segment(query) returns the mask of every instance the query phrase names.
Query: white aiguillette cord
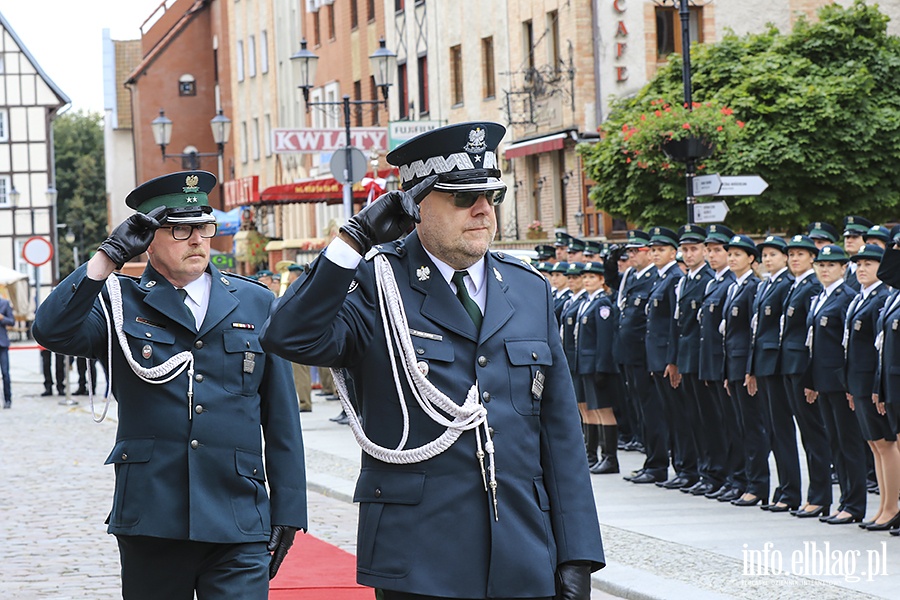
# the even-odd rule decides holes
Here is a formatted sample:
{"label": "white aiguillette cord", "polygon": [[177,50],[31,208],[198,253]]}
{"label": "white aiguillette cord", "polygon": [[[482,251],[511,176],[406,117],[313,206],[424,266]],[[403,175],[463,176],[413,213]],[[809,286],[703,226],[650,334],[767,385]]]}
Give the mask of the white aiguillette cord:
{"label": "white aiguillette cord", "polygon": [[95,422],[102,422],[105,418],[108,410],[112,388],[113,374],[112,363],[112,331],[114,328],[120,348],[127,362],[137,377],[150,384],[162,384],[173,380],[187,368],[189,377],[187,395],[190,421],[193,413],[193,371],[194,359],[191,351],[184,351],[170,358],[160,365],[149,368],[142,367],[132,356],[129,344],[123,330],[124,319],[120,284],[116,275],[112,274],[106,279],[106,287],[109,293],[112,316],[112,329],[110,328],[110,315],[101,294],[99,296],[102,309],[107,322],[108,377],[106,403],[102,414],[98,419],[95,412],[92,393],[90,399],[92,416]]}
{"label": "white aiguillette cord", "polygon": [[[419,371],[401,295],[388,259],[382,255],[376,255],[374,262],[380,312],[385,332],[385,341],[391,362],[392,374],[404,422],[402,438],[395,450],[379,446],[367,437],[355,408],[349,401],[346,383],[341,370],[333,369],[335,384],[342,406],[348,417],[351,430],[362,450],[380,461],[392,464],[413,464],[433,458],[446,450],[467,430],[475,429],[478,458],[485,490],[492,493],[495,520],[498,520],[496,471],[494,461],[494,448],[487,419],[487,411],[480,401],[477,382],[470,387],[463,405],[457,404],[439,390]],[[417,448],[404,449],[409,433],[409,417],[395,355],[391,341],[399,352],[405,378],[413,395],[421,408],[433,421],[447,428],[438,438]],[[486,472],[484,461],[485,453],[488,457],[488,468]],[[445,414],[450,415],[454,420],[448,420]],[[485,441],[482,445],[482,429]]]}

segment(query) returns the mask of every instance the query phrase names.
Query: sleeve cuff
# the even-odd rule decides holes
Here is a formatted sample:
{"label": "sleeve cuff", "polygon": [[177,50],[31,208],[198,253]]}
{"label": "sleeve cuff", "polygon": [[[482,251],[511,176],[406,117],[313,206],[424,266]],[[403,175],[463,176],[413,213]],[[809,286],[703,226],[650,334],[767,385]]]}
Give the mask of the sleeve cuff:
{"label": "sleeve cuff", "polygon": [[347,269],[356,269],[359,263],[362,259],[362,256],[348,244],[338,237],[336,237],[329,243],[324,252],[325,257],[330,261],[340,267]]}

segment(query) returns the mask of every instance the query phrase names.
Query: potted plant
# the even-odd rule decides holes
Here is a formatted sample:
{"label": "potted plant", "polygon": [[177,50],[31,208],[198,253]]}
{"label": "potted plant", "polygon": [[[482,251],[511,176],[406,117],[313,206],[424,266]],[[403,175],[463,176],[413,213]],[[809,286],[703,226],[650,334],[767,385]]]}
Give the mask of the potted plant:
{"label": "potted plant", "polygon": [[732,109],[714,102],[693,103],[690,109],[684,104],[670,103],[663,99],[651,100],[649,110],[641,114],[635,122],[622,124],[621,131],[623,152],[628,156],[626,163],[636,162],[638,167],[664,170],[671,167],[671,161],[683,162],[710,157],[717,146],[726,143],[740,132],[745,124],[735,117]]}
{"label": "potted plant", "polygon": [[527,225],[526,239],[543,239],[545,236],[542,223],[536,220]]}

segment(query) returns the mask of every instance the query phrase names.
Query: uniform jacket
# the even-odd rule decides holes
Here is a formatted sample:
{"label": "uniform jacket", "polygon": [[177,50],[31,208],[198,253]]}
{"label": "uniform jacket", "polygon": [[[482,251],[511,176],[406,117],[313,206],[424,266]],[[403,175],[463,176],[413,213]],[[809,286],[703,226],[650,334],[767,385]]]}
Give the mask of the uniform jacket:
{"label": "uniform jacket", "polygon": [[562,312],[560,316],[560,329],[563,348],[566,359],[571,373],[575,374],[576,354],[575,330],[577,321],[577,313],[582,301],[586,298],[586,294],[581,294],[578,298],[569,304]]}
{"label": "uniform jacket", "polygon": [[726,291],[723,307],[725,367],[725,377],[730,381],[743,381],[745,376],[748,372],[748,361],[750,353],[751,335],[751,329],[750,324],[756,292],[760,280],[752,272],[738,287],[733,296],[730,291]]}
{"label": "uniform jacket", "polygon": [[554,293],[553,297],[554,305],[554,313],[559,323],[561,324],[562,318],[562,313],[567,302],[573,295],[572,289],[567,288],[560,293]]}
{"label": "uniform jacket", "polygon": [[11,304],[8,300],[0,297],[0,347],[8,348],[10,345],[10,341],[8,336],[7,327],[16,325]]}
{"label": "uniform jacket", "polygon": [[846,355],[846,374],[847,390],[855,399],[868,401],[875,390],[875,374],[879,360],[879,353],[875,346],[876,328],[879,315],[890,292],[888,286],[882,283],[864,300],[858,293],[848,307],[845,323]]}
{"label": "uniform jacket", "polygon": [[876,335],[882,334],[882,346],[876,371],[876,390],[880,395],[879,399],[885,402],[895,403],[900,402],[900,290],[894,290],[886,298],[876,324]]}
{"label": "uniform jacket", "polygon": [[[419,367],[439,390],[461,404],[475,380],[493,432],[497,471],[498,521],[477,464],[475,432],[467,430],[446,451],[426,461],[404,465],[386,464],[364,453],[354,499],[360,506],[357,550],[357,578],[360,584],[418,594],[474,598],[554,595],[554,570],[561,561],[585,560],[601,567],[604,558],[572,380],[562,349],[549,285],[532,269],[514,257],[498,252],[486,255],[486,304],[480,333],[423,248],[416,231],[404,240],[374,247],[388,258],[399,287]],[[321,256],[279,301],[262,334],[264,348],[299,363],[348,368],[354,379],[362,422],[369,439],[383,447],[396,448],[401,439],[404,420],[391,371],[382,322],[376,302],[373,261],[363,261],[356,270],[343,268]],[[410,427],[406,448],[416,448],[435,439],[446,430],[420,409],[401,374]],[[544,378],[542,390],[533,392],[540,373]]]}
{"label": "uniform jacket", "polygon": [[663,273],[658,275],[651,290],[647,305],[647,330],[645,340],[648,371],[662,373],[668,364],[676,364],[678,347],[677,327],[674,318],[676,302],[676,288],[683,276],[683,272],[678,268],[677,264],[673,264]]}
{"label": "uniform jacket", "polygon": [[618,310],[607,294],[600,292],[595,298],[578,309],[575,317],[577,321],[577,348],[575,368],[574,372],[580,375],[601,374],[614,374],[619,372],[615,353],[618,316]]}
{"label": "uniform jacket", "polygon": [[700,333],[699,378],[705,381],[724,381],[724,352],[723,337],[719,330],[723,317],[723,305],[729,287],[736,279],[733,273],[729,270],[724,273],[721,279],[711,279],[706,288],[698,315]]}
{"label": "uniform jacket", "polygon": [[642,366],[646,365],[646,356],[645,341],[647,330],[647,305],[652,287],[658,272],[655,266],[651,266],[639,279],[636,270],[628,279],[625,289],[623,306],[620,313],[619,326],[619,339],[620,364]]}
{"label": "uniform jacket", "polygon": [[812,306],[807,317],[807,327],[813,328],[810,360],[804,379],[804,386],[819,392],[841,392],[847,390],[843,342],[844,326],[847,309],[854,296],[853,290],[841,284],[830,294],[821,308],[814,311]]}
{"label": "uniform jacket", "polygon": [[677,365],[680,373],[699,373],[700,351],[700,322],[698,316],[700,312],[707,286],[714,277],[714,273],[708,265],[704,264],[697,272],[691,276],[686,275],[680,281],[676,290],[678,298],[676,325],[677,336]]}
{"label": "uniform jacket", "polygon": [[781,335],[780,372],[784,375],[803,375],[807,368],[809,360],[809,349],[806,345],[807,331],[807,317],[812,300],[821,292],[822,288],[814,274],[810,274],[796,284],[792,284],[788,291],[784,302]]}
{"label": "uniform jacket", "polygon": [[754,323],[755,327],[752,332],[750,364],[747,371],[756,376],[773,376],[780,373],[778,369],[780,344],[780,325],[784,302],[794,280],[786,268],[774,280],[770,279],[760,283],[754,302]]}
{"label": "uniform jacket", "polygon": [[861,287],[859,283],[857,278],[856,269],[853,263],[848,263],[844,279],[844,284],[854,292],[859,292]]}
{"label": "uniform jacket", "polygon": [[[307,526],[304,463],[296,394],[288,362],[263,354],[258,335],[272,304],[272,293],[257,284],[207,267],[212,278],[208,310],[199,331],[175,288],[148,264],[140,280],[117,275],[121,287],[127,352],[143,367],[155,367],[180,352],[191,351],[194,358],[193,411],[187,399],[189,373],[185,370],[170,382],[158,385],[148,384],[134,375],[114,334],[111,365],[107,364],[107,328],[98,293],[103,292],[103,302],[110,305],[104,282],[88,279],[85,264],[74,271],[43,301],[34,323],[35,340],[52,351],[97,359],[106,367],[118,405],[117,441],[106,462],[116,466],[116,487],[109,522],[109,533],[224,543],[268,541],[271,523],[303,528]],[[243,362],[249,358],[255,365],[248,374]],[[266,437],[265,454],[261,446],[260,424]]]}

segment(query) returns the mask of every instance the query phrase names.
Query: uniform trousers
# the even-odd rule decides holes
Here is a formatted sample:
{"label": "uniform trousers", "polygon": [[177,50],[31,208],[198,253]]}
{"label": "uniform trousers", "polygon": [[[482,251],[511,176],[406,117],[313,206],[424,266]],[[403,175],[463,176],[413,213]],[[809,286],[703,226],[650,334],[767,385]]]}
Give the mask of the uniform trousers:
{"label": "uniform trousers", "polygon": [[629,390],[637,401],[640,408],[643,441],[646,456],[643,468],[650,471],[652,475],[665,476],[668,469],[669,460],[668,455],[668,442],[662,402],[652,383],[651,377],[646,369],[646,365],[626,365],[626,375],[628,379]]}
{"label": "uniform trousers", "polygon": [[299,409],[305,411],[312,410],[311,391],[311,378],[310,367],[306,365],[301,365],[291,362],[294,383],[298,398]]}
{"label": "uniform trousers", "polygon": [[768,500],[770,483],[769,479],[768,458],[770,450],[767,431],[765,426],[766,414],[766,405],[759,395],[750,396],[742,380],[729,381],[729,388],[733,402],[738,413],[744,454],[743,459],[743,465],[744,477],[747,483],[743,491]]}
{"label": "uniform trousers", "polygon": [[221,600],[239,598],[243,600],[265,600],[268,596],[269,579],[268,572],[270,557],[264,542],[231,544],[220,544],[139,536],[118,535],[117,539],[120,552],[122,580],[122,595],[124,600],[193,600],[195,589],[197,600]]}
{"label": "uniform trousers", "polygon": [[866,510],[866,477],[864,449],[857,419],[851,410],[844,391],[820,392],[817,399],[828,436],[831,452],[841,491],[839,508],[857,517],[864,517]]}
{"label": "uniform trousers", "polygon": [[723,432],[721,413],[713,391],[706,383],[698,379],[697,374],[687,373],[682,375],[682,384],[688,403],[690,429],[698,452],[698,470],[703,481],[712,485],[717,489],[723,484],[726,476],[724,461],[726,453],[726,447]]}
{"label": "uniform trousers", "polygon": [[747,489],[748,483],[744,467],[744,455],[745,455],[741,422],[736,402],[724,387],[722,382],[709,382],[718,398],[721,411],[726,449],[724,462],[726,475],[726,484],[730,488],[737,489],[742,492]]}
{"label": "uniform trousers", "polygon": [[45,391],[50,392],[54,386],[54,372],[51,365],[51,361],[55,355],[55,373],[56,387],[58,394],[63,395],[65,391],[66,380],[65,382],[66,356],[52,352],[43,348],[40,353],[41,354]]}
{"label": "uniform trousers", "polygon": [[634,382],[631,381],[628,374],[628,366],[621,364],[619,366],[620,372],[626,391],[625,402],[628,406],[631,434],[633,440],[638,442],[643,446],[643,417],[642,412],[638,398],[634,390]]}
{"label": "uniform trousers", "polygon": [[674,388],[670,385],[670,381],[662,372],[652,373],[655,387],[664,407],[669,444],[672,450],[672,461],[676,476],[685,478],[691,481],[696,481],[699,477],[697,451],[690,430],[688,402],[683,387]]}
{"label": "uniform trousers", "polygon": [[809,481],[806,500],[809,504],[820,506],[830,505],[832,501],[832,486],[830,476],[831,454],[827,435],[821,411],[817,405],[806,402],[801,375],[785,375],[782,380],[790,407],[800,433],[801,442],[805,451]]}
{"label": "uniform trousers", "polygon": [[621,373],[614,375],[620,379],[619,385],[619,389],[624,391],[621,397],[621,401],[614,403],[613,408],[617,423],[619,437],[626,442],[630,442],[637,439],[636,429],[637,425],[633,412],[633,400],[627,386],[625,376]]}
{"label": "uniform trousers", "polygon": [[767,412],[767,428],[769,435],[769,443],[775,458],[778,477],[778,485],[772,495],[773,502],[781,502],[793,507],[799,507],[802,495],[799,458],[794,421],[781,376],[757,376],[758,393],[764,399]]}

